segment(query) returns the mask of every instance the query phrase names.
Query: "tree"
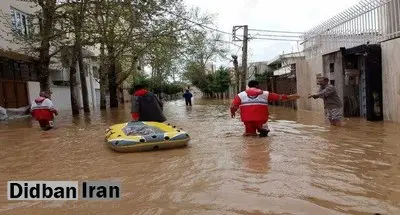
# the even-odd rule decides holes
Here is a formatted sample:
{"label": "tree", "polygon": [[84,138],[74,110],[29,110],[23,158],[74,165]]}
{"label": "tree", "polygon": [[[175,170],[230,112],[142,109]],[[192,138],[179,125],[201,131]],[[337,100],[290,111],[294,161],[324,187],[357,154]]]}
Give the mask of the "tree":
{"label": "tree", "polygon": [[[116,93],[121,78],[118,82],[118,76],[125,80],[129,75],[118,75],[117,66],[120,56],[131,56],[131,58],[137,60],[146,55],[147,50],[150,50],[151,46],[157,43],[160,37],[170,36],[172,33],[181,31],[180,27],[182,22],[167,15],[171,11],[178,13],[185,11],[181,1],[177,0],[155,1],[137,1],[133,0],[123,1],[91,0],[96,6],[94,19],[98,30],[98,41],[100,44],[102,63],[101,69],[102,77],[99,85],[104,86],[108,78],[108,87],[110,94],[110,107],[117,107],[118,103]],[[105,108],[105,90],[101,88],[101,108]]]}
{"label": "tree", "polygon": [[225,57],[227,50],[221,40],[222,35],[218,34],[213,34],[209,37],[203,32],[195,32],[191,35],[188,35],[188,41],[186,53],[187,54],[186,59],[186,71],[184,75],[186,78],[192,82],[192,84],[199,88],[203,93],[208,94],[212,93],[213,91],[210,87],[213,83],[213,78],[215,77],[206,74],[206,65],[211,61],[215,60],[219,58]]}
{"label": "tree", "polygon": [[88,93],[85,74],[85,69],[83,61],[83,55],[82,51],[84,42],[84,31],[86,23],[85,17],[88,15],[86,11],[88,7],[87,1],[85,0],[78,2],[67,0],[65,8],[64,6],[65,14],[63,22],[65,28],[67,24],[74,36],[71,42],[73,45],[71,49],[71,54],[70,71],[69,75],[70,79],[70,86],[71,102],[72,114],[75,115],[79,114],[79,109],[77,100],[76,87],[76,80],[77,64],[79,64],[79,69],[80,79],[82,90],[82,96],[83,100],[84,112],[90,112],[89,104],[88,99]]}
{"label": "tree", "polygon": [[215,75],[214,84],[214,89],[213,91],[217,93],[225,93],[229,88],[229,87],[231,80],[230,74],[228,69],[226,68],[221,67],[216,71]]}

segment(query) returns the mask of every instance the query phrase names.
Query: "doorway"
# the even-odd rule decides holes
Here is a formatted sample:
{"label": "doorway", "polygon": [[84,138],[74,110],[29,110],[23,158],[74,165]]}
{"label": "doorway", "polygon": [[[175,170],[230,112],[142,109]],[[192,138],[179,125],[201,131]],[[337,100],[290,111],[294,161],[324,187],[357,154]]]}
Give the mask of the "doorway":
{"label": "doorway", "polygon": [[344,115],[347,117],[355,117],[357,116],[365,118],[369,121],[383,121],[382,90],[382,78],[381,55],[381,49],[380,45],[374,44],[372,45],[365,45],[343,50],[344,60],[344,76],[345,80],[344,93]]}

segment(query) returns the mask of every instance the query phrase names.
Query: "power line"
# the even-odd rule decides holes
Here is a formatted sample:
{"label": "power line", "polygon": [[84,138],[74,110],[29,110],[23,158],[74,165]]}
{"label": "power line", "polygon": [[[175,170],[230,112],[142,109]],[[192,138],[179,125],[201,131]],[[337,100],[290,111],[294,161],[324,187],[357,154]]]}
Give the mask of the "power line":
{"label": "power line", "polygon": [[264,32],[269,32],[280,33],[284,33],[299,34],[304,34],[304,32],[300,32],[286,31],[281,31],[271,30],[255,29],[249,29],[249,31],[253,31]]}
{"label": "power line", "polygon": [[237,44],[230,41],[222,40],[212,40],[214,41],[226,43],[228,43],[235,46],[240,47],[241,47],[241,46]]}
{"label": "power line", "polygon": [[160,7],[159,8],[167,12],[168,13],[169,13],[186,21],[190,22],[201,27],[206,28],[210,30],[212,30],[223,34],[232,35],[232,33],[227,32],[214,28],[210,27],[205,25],[191,20],[187,18],[172,12],[164,8]]}
{"label": "power line", "polygon": [[266,34],[258,34],[258,33],[253,36],[260,36],[275,37],[286,37],[295,38],[299,38],[302,36],[287,35],[280,35]]}
{"label": "power line", "polygon": [[282,41],[292,41],[296,42],[297,41],[302,41],[299,39],[300,40],[290,39],[283,39],[269,38],[252,37],[248,38],[251,40],[253,39],[254,41],[254,39],[263,40],[267,40]]}

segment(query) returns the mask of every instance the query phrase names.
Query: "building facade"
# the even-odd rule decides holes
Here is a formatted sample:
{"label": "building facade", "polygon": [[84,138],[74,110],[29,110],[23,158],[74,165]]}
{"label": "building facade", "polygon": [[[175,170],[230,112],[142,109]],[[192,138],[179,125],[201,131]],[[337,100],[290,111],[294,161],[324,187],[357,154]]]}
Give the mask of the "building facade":
{"label": "building facade", "polygon": [[[300,92],[304,93],[305,89],[302,85],[302,80],[298,80],[297,75],[303,73],[305,68],[305,58],[303,52],[295,52],[291,53],[279,55],[272,59],[268,62],[268,66],[273,76],[269,78],[267,84],[268,90],[275,93],[284,94],[295,94]],[[303,99],[297,101],[283,102],[276,102],[276,104],[283,106],[289,107],[295,109],[302,106],[304,102]]]}
{"label": "building facade", "polygon": [[246,78],[247,76],[247,82],[251,80],[255,80],[257,75],[265,73],[269,71],[268,62],[266,61],[262,61],[260,62],[253,62],[249,63],[247,71],[247,73]]}
{"label": "building facade", "polygon": [[[305,33],[303,42],[308,71],[302,74],[302,79],[309,80],[307,84],[312,91],[317,91],[316,80],[317,76],[329,76],[341,95],[344,105],[344,111],[347,116],[359,116],[373,121],[378,120],[386,120],[400,123],[400,74],[398,62],[400,55],[400,0],[366,0],[356,5],[311,29]],[[323,111],[322,100],[310,100],[310,104],[304,109]]]}
{"label": "building facade", "polygon": [[[37,57],[26,51],[27,44],[22,44],[21,40],[14,40],[18,37],[29,37],[32,31],[29,27],[32,20],[32,16],[38,8],[35,7],[35,4],[29,1],[11,0],[2,0],[0,3],[1,18],[0,26],[2,30],[0,32],[0,106],[7,108],[16,108],[28,106],[38,96],[40,89],[38,79],[38,66]],[[69,70],[58,60],[52,60],[50,67],[50,85],[52,93],[52,99],[56,106],[60,110],[71,110],[69,82]],[[99,103],[99,75],[98,71],[99,65],[97,58],[96,48],[92,47],[84,51],[85,59],[84,63],[86,80],[88,88],[89,103],[92,108],[96,108]],[[78,105],[83,108],[80,79],[78,73],[76,80],[78,84],[76,91],[78,98]]]}

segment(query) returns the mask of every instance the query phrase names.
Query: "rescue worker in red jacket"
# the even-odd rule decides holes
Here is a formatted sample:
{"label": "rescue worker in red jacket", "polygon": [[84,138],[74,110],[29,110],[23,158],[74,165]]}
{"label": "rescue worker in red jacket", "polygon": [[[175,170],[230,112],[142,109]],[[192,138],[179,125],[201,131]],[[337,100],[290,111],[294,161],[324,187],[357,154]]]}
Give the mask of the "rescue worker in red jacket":
{"label": "rescue worker in red jacket", "polygon": [[54,127],[53,121],[54,119],[54,115],[58,115],[58,111],[55,108],[53,103],[50,99],[50,93],[48,92],[40,92],[38,99],[37,97],[33,103],[32,101],[31,110],[31,115],[38,121],[40,125],[43,130],[48,130]]}
{"label": "rescue worker in red jacket", "polygon": [[248,89],[240,93],[235,97],[233,101],[230,109],[232,118],[234,118],[236,112],[240,107],[241,119],[245,126],[245,132],[244,136],[256,136],[258,131],[261,137],[266,137],[270,131],[267,126],[263,127],[268,121],[269,116],[268,103],[270,101],[276,101],[283,100],[281,101],[295,100],[301,97],[297,95],[284,95],[272,93],[259,89],[259,85],[258,81],[253,80],[248,83]]}

